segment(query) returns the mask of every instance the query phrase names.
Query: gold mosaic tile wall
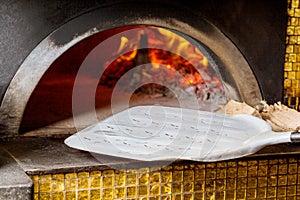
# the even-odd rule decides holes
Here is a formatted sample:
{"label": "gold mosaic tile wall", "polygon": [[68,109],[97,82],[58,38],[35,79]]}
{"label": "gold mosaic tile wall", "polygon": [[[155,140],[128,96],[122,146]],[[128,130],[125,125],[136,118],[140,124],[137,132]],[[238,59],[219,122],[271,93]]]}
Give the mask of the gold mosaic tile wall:
{"label": "gold mosaic tile wall", "polygon": [[293,157],[289,158],[284,158],[256,160],[249,160],[231,161],[212,163],[195,163],[175,164],[161,168],[145,168],[126,170],[108,170],[62,174],[36,175],[31,176],[34,183],[34,199],[57,199],[61,200],[78,199],[87,200],[107,199],[164,200],[185,200],[218,199],[216,200],[241,199],[300,199],[300,166],[300,159]]}
{"label": "gold mosaic tile wall", "polygon": [[289,106],[298,110],[300,110],[300,70],[300,7],[299,0],[288,0],[288,23],[287,27],[286,48],[286,52],[284,70],[284,93],[285,103]]}

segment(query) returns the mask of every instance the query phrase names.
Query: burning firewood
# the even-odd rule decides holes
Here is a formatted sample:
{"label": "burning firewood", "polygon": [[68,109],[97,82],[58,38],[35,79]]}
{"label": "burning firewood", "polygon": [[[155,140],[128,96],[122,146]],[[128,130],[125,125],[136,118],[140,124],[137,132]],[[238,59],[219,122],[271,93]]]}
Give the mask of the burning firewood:
{"label": "burning firewood", "polygon": [[[135,91],[138,94],[143,94],[155,96],[160,95],[166,97],[174,97],[174,96],[187,98],[193,96],[202,101],[216,99],[223,95],[222,82],[204,54],[190,42],[176,34],[162,29],[153,28],[146,31],[141,31],[137,37],[129,39],[121,38],[120,47],[114,54],[120,56],[105,67],[105,70],[98,84],[110,88],[114,88],[118,81],[122,78],[124,84],[121,84],[124,91],[129,91],[136,86],[141,86],[141,83],[154,83],[152,84],[144,84]],[[129,47],[135,46],[134,51],[128,51]]]}

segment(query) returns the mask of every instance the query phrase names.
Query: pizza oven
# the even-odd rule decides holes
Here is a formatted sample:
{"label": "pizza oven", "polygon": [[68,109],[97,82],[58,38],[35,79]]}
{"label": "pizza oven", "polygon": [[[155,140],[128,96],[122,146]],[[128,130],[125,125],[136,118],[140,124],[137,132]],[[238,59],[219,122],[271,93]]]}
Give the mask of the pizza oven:
{"label": "pizza oven", "polygon": [[162,105],[197,109],[214,112],[230,99],[256,106],[262,99],[271,104],[280,101],[294,108],[299,108],[298,54],[299,32],[299,0],[284,1],[248,0],[200,1],[162,0],[62,1],[31,1],[19,0],[3,2],[0,6],[1,27],[0,98],[1,103],[0,112],[0,167],[1,179],[0,200],[20,195],[24,199],[248,199],[296,198],[299,181],[299,147],[289,144],[270,146],[251,156],[239,159],[214,162],[196,162],[181,160],[173,162],[144,162],[103,155],[96,155],[67,147],[64,143],[65,138],[88,126],[130,107],[138,105]]}
{"label": "pizza oven", "polygon": [[[284,43],[286,19],[285,3],[281,2],[272,3],[256,1],[252,2],[242,1],[188,3],[180,1],[148,1],[142,4],[138,1],[117,1],[106,3],[96,3],[66,4],[55,2],[48,7],[41,3],[33,5],[44,10],[29,8],[34,10],[32,14],[23,11],[30,26],[21,24],[13,29],[19,33],[14,40],[22,43],[11,56],[9,50],[3,64],[6,75],[3,79],[2,90],[2,103],[1,110],[3,121],[2,135],[11,136],[27,133],[29,135],[47,133],[69,134],[88,125],[112,114],[112,103],[118,104],[113,112],[117,112],[129,106],[140,104],[160,104],[174,106],[184,103],[186,107],[196,106],[200,109],[214,111],[229,98],[255,105],[261,100],[271,103],[283,100],[283,81]],[[137,66],[148,65],[148,69],[142,69]],[[19,2],[14,6],[26,6]],[[39,15],[42,19],[32,19]]]}

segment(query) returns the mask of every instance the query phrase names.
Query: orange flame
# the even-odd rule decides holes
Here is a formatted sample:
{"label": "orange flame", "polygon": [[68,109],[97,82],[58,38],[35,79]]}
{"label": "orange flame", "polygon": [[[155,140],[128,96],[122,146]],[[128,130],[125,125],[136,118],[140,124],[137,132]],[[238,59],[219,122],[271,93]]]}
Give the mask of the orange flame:
{"label": "orange flame", "polygon": [[[181,73],[183,77],[180,82],[183,88],[187,87],[190,85],[196,86],[200,84],[203,84],[208,81],[214,82],[219,87],[221,87],[221,83],[217,76],[209,71],[209,61],[198,48],[196,48],[193,44],[183,37],[169,30],[156,27],[148,27],[145,29],[140,31],[136,37],[131,38],[121,37],[120,41],[120,45],[115,54],[122,54],[115,62],[110,65],[114,66],[123,67],[124,74],[128,69],[128,65],[132,64],[138,52],[138,46],[141,35],[146,34],[148,38],[148,44],[149,46],[148,51],[150,60],[154,69],[157,69],[164,65],[168,69],[169,73],[165,77],[171,78],[176,75],[172,72],[177,72]],[[172,49],[172,52],[167,51],[163,49]],[[156,48],[149,48],[154,46]],[[127,52],[129,48],[131,51]]]}

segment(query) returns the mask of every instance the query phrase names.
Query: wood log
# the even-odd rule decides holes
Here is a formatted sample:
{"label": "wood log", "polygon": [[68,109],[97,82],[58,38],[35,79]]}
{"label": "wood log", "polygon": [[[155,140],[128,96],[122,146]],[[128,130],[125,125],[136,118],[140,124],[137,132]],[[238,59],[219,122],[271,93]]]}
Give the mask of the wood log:
{"label": "wood log", "polygon": [[263,101],[257,106],[256,106],[260,113],[261,117],[271,125],[273,130],[276,131],[289,131],[298,130],[300,127],[300,112],[299,112],[284,105],[279,102],[278,102],[273,105],[268,105],[267,102]]}
{"label": "wood log", "polygon": [[240,102],[230,99],[226,104],[220,107],[217,111],[217,113],[228,114],[248,114],[261,118],[261,117],[259,113],[256,109],[244,102]]}
{"label": "wood log", "polygon": [[224,105],[217,111],[218,113],[233,114],[250,114],[263,119],[271,125],[273,131],[280,132],[291,131],[300,129],[300,113],[294,109],[288,107],[278,102],[273,105],[269,105],[266,101],[261,101],[256,107],[252,107],[244,102],[240,102],[233,100],[229,100],[226,105]]}

